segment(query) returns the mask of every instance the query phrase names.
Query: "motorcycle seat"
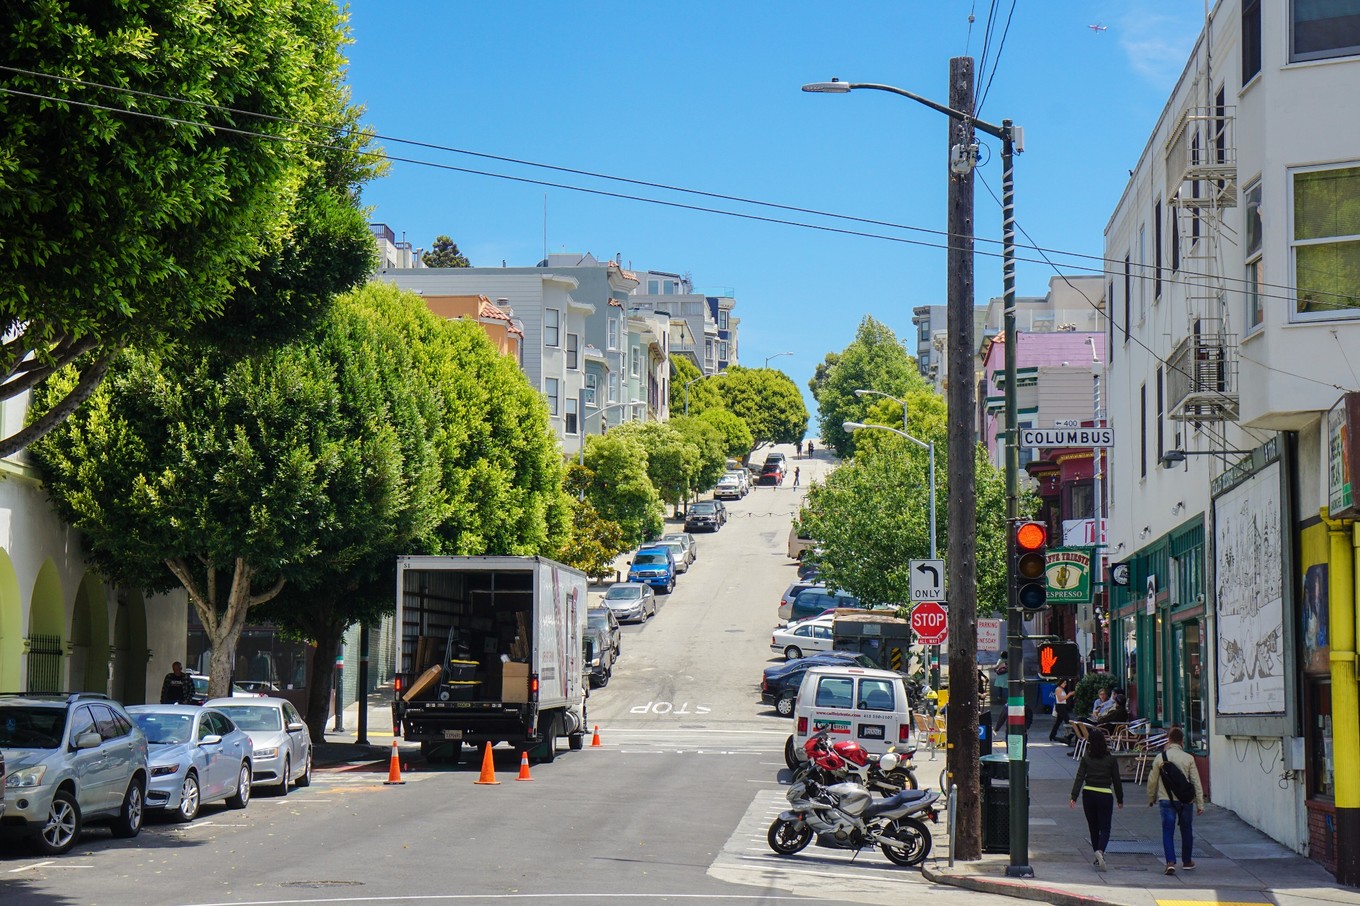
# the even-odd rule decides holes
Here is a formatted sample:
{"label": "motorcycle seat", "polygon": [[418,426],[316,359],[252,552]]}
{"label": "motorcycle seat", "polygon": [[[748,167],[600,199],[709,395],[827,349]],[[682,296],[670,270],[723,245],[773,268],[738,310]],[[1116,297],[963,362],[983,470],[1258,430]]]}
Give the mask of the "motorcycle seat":
{"label": "motorcycle seat", "polygon": [[876,802],[872,803],[865,809],[864,817],[867,818],[890,811],[896,810],[913,803],[927,800],[938,795],[932,790],[912,790],[908,789]]}

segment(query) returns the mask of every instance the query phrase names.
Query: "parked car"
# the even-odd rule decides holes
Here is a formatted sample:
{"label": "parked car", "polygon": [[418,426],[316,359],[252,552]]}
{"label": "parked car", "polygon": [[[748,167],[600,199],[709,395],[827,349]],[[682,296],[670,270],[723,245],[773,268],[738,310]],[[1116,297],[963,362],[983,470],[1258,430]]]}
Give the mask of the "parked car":
{"label": "parked car", "polygon": [[777,486],[783,483],[785,472],[783,465],[779,462],[765,464],[762,468],[757,483],[761,485],[770,485]]}
{"label": "parked car", "polygon": [[[821,572],[821,565],[815,561],[815,557],[810,557],[805,554],[799,562],[797,573],[799,579],[809,581],[816,581],[815,577]],[[819,553],[818,548],[813,551]]]}
{"label": "parked car", "polygon": [[678,574],[683,574],[687,572],[690,564],[683,543],[677,540],[667,540],[663,539],[648,544],[653,548],[666,548],[670,550]]}
{"label": "parked car", "polygon": [[686,516],[684,525],[687,532],[703,530],[713,532],[721,528],[725,521],[725,508],[721,508],[721,504],[716,501],[700,501],[690,506]]}
{"label": "parked car", "polygon": [[799,524],[795,522],[791,527],[789,532],[787,548],[789,558],[802,561],[807,553],[815,548],[817,543],[810,534],[800,528]]}
{"label": "parked car", "polygon": [[817,579],[801,579],[790,584],[780,598],[778,609],[779,619],[784,622],[788,622],[793,601],[799,593],[809,588],[826,586]]}
{"label": "parked car", "polygon": [[777,451],[770,451],[766,457],[765,464],[778,463],[782,466],[786,463],[787,458],[784,453]]}
{"label": "parked car", "polygon": [[738,500],[745,496],[746,491],[740,479],[733,475],[726,475],[718,481],[713,490],[714,499],[733,499]]}
{"label": "parked car", "polygon": [[685,548],[687,558],[692,565],[697,559],[697,541],[693,536],[687,532],[679,532],[666,534],[661,537],[661,541],[680,541]]}
{"label": "parked car", "polygon": [[817,615],[827,610],[842,608],[863,609],[865,605],[856,597],[844,591],[833,592],[824,587],[813,587],[800,592],[789,606],[787,616],[781,606],[780,616],[791,623]]}
{"label": "parked car", "polygon": [[610,587],[604,596],[603,602],[620,622],[644,622],[656,614],[657,608],[655,595],[650,585],[639,582],[616,583]]}
{"label": "parked car", "polygon": [[252,780],[252,739],[223,713],[211,708],[181,705],[142,705],[128,708],[129,715],[145,735],[148,743],[150,784],[146,792],[146,808],[171,812],[180,821],[193,821],[203,805],[224,799],[231,808],[244,809],[249,802]]}
{"label": "parked car", "polygon": [[628,582],[641,582],[667,594],[673,591],[676,583],[677,569],[674,556],[669,546],[641,547],[633,556],[630,562],[628,577]]}
{"label": "parked car", "polygon": [[583,637],[583,656],[586,667],[585,673],[591,688],[601,688],[609,683],[616,657],[615,651],[609,641],[607,631],[594,628],[587,624]]}
{"label": "parked car", "polygon": [[833,647],[832,619],[828,618],[803,622],[791,627],[777,628],[772,632],[771,650],[784,653],[786,660],[796,660],[802,657],[804,652],[829,650]]}
{"label": "parked car", "polygon": [[726,472],[724,477],[733,477],[738,481],[742,489],[743,496],[751,491],[752,483],[752,477],[751,472],[747,469],[742,467]]}
{"label": "parked car", "polygon": [[[278,691],[266,683],[260,683],[252,681],[234,683],[231,687],[231,696],[236,697],[254,697],[269,694],[263,690],[257,688],[261,685],[268,686],[270,691]],[[190,673],[190,677],[193,683],[193,691],[190,704],[201,705],[208,701],[209,677],[205,675]],[[257,687],[253,689],[248,686],[247,682]]]}
{"label": "parked car", "polygon": [[786,744],[786,762],[790,768],[796,768],[808,737],[830,723],[837,738],[854,740],[870,752],[882,755],[894,747],[909,743],[912,723],[904,677],[894,672],[848,665],[813,667],[805,673],[796,698],[794,732]]}
{"label": "parked car", "polygon": [[279,795],[286,795],[292,782],[301,787],[310,786],[313,759],[312,742],[308,728],[290,701],[274,697],[259,697],[250,699],[232,698],[211,699],[205,706],[222,712],[238,727],[247,733],[253,744],[251,757],[252,785],[275,786]]}
{"label": "parked car", "polygon": [[588,608],[587,613],[587,629],[601,631],[616,657],[621,654],[621,628],[618,620],[613,611],[607,606],[601,605]]}
{"label": "parked car", "polygon": [[846,662],[867,656],[854,652],[836,649],[809,654],[805,657],[796,661],[782,661],[766,666],[763,670],[761,686],[768,682],[772,682],[794,671],[801,673],[812,666],[816,666]]}
{"label": "parked car", "polygon": [[237,689],[249,694],[266,695],[271,695],[279,691],[276,686],[266,681],[256,680],[238,680],[233,687],[233,693]]}
{"label": "parked car", "polygon": [[97,692],[66,695],[0,695],[0,745],[8,771],[4,789],[6,830],[27,835],[43,855],[60,855],[75,846],[86,823],[108,821],[115,837],[134,838],[141,831],[148,778],[148,749],[146,737],[120,705]]}
{"label": "parked car", "polygon": [[792,718],[798,693],[804,674],[814,667],[843,665],[873,668],[877,665],[867,655],[838,651],[828,651],[814,654],[798,660],[784,663],[782,672],[763,678],[761,688],[761,701],[772,706],[778,715]]}

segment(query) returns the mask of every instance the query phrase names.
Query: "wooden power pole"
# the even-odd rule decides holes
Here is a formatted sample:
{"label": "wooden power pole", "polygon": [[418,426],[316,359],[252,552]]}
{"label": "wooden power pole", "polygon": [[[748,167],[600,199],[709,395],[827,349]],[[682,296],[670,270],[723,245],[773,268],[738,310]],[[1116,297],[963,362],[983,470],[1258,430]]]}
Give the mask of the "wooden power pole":
{"label": "wooden power pole", "polygon": [[[948,335],[947,390],[948,528],[949,692],[947,711],[947,765],[957,797],[955,855],[959,860],[981,859],[981,813],[979,768],[979,692],[977,679],[976,592],[976,496],[975,453],[977,444],[974,321],[974,187],[973,166],[952,167],[957,146],[966,154],[973,143],[972,123],[950,119],[949,146],[947,331]],[[974,60],[970,57],[951,58],[949,108],[971,115],[974,109]]]}

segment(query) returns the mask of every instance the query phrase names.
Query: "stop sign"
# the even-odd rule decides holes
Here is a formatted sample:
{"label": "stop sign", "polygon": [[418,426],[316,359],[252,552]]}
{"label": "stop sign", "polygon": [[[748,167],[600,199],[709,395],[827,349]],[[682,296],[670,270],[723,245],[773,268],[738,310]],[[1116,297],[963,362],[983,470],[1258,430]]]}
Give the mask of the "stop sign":
{"label": "stop sign", "polygon": [[911,626],[916,635],[919,644],[936,645],[944,643],[948,635],[946,610],[937,602],[922,602],[912,609],[911,616]]}

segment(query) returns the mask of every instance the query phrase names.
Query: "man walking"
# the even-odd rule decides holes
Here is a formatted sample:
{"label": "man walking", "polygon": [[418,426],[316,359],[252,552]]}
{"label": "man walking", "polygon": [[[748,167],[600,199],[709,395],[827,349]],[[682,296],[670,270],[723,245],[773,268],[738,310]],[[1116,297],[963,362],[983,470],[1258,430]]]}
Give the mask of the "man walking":
{"label": "man walking", "polygon": [[800,467],[795,466],[794,475],[793,487],[799,487],[800,479]]}
{"label": "man walking", "polygon": [[180,662],[173,662],[171,672],[165,676],[162,686],[160,704],[192,704],[193,687],[192,680],[190,674],[184,673]]}
{"label": "man walking", "polygon": [[1175,875],[1176,869],[1175,830],[1180,827],[1182,848],[1182,868],[1189,871],[1195,868],[1192,851],[1193,843],[1193,816],[1203,814],[1204,806],[1203,790],[1194,758],[1183,749],[1184,734],[1181,728],[1173,727],[1168,734],[1167,748],[1154,759],[1147,785],[1150,808],[1160,802],[1166,875]]}

